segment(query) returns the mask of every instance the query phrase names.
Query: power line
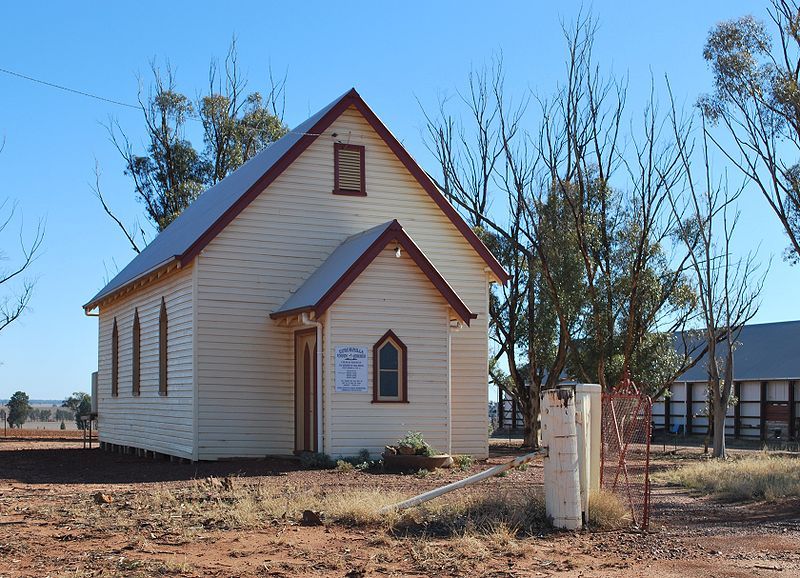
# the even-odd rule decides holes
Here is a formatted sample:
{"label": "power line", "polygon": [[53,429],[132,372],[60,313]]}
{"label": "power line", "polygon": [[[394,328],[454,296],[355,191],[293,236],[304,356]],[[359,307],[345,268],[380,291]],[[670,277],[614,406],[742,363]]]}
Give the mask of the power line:
{"label": "power line", "polygon": [[139,109],[139,106],[110,99],[83,91],[67,87],[39,79],[6,69],[0,67],[0,72],[57,89],[69,92],[91,98],[120,106],[137,109]]}
{"label": "power line", "polygon": [[[39,79],[6,69],[0,67],[0,72],[50,87],[98,100],[116,105],[141,110],[140,106],[135,105],[103,97],[87,92],[67,87]],[[289,133],[312,136],[321,136],[325,133],[311,133],[294,131],[290,130]],[[202,118],[193,114],[187,114],[187,118],[194,121],[202,122]],[[251,130],[258,130],[258,127],[245,127]]]}

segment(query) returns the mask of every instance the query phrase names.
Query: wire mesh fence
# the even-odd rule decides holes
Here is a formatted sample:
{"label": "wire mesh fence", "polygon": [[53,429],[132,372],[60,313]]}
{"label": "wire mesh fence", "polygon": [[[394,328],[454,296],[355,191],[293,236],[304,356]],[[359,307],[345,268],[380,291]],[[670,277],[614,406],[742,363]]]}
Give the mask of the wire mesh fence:
{"label": "wire mesh fence", "polygon": [[634,384],[627,377],[619,387],[611,392],[603,394],[602,407],[602,426],[601,487],[604,491],[613,493],[629,511],[632,525],[645,530],[648,526],[650,510],[650,481],[649,476],[652,405],[649,397],[638,393]]}

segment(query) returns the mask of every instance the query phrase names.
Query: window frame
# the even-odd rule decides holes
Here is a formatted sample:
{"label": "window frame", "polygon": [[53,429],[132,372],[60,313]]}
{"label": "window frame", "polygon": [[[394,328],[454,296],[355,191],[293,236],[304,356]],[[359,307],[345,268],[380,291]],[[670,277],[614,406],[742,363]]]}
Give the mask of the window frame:
{"label": "window frame", "polygon": [[164,297],[162,297],[159,314],[159,396],[168,396],[168,317],[166,305]]}
{"label": "window frame", "polygon": [[[367,196],[365,180],[365,146],[341,143],[334,143],[334,187],[332,193],[336,195],[353,196]],[[360,182],[361,186],[360,190],[342,189],[339,186],[339,178],[340,150],[355,150],[359,152],[360,160]]]}
{"label": "window frame", "polygon": [[135,308],[132,329],[132,396],[138,396],[141,394],[141,331],[138,308]]}
{"label": "window frame", "polygon": [[[373,398],[372,403],[409,403],[408,396],[408,354],[406,345],[403,342],[392,330],[388,330],[373,346]],[[398,361],[398,394],[397,398],[384,397],[380,395],[380,352],[382,348],[388,342],[392,342],[397,349],[400,357]]]}
{"label": "window frame", "polygon": [[111,393],[112,397],[119,397],[119,339],[117,318],[114,317],[112,326],[111,345]]}

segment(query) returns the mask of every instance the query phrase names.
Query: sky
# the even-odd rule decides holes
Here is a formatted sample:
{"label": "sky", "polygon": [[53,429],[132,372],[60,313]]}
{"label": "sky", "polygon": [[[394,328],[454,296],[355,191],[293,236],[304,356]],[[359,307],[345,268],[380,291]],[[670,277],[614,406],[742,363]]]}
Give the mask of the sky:
{"label": "sky", "polygon": [[[267,90],[269,68],[287,78],[285,122],[292,127],[353,86],[424,167],[436,168],[423,140],[424,120],[421,107],[432,111],[438,100],[464,88],[468,72],[502,53],[509,95],[550,94],[562,75],[565,54],[560,22],[572,22],[583,6],[581,2],[351,2],[347,10],[333,2],[261,2],[229,4],[199,2],[77,3],[12,3],[4,6],[4,30],[0,38],[0,68],[124,103],[135,103],[141,78],[147,85],[150,61],[171,62],[179,90],[193,97],[207,86],[209,61],[224,58],[232,37],[236,36],[240,62],[252,90]],[[17,202],[17,218],[0,238],[0,246],[9,266],[18,256],[19,228],[29,237],[40,218],[47,223],[43,249],[28,276],[36,281],[34,298],[26,315],[0,333],[0,400],[20,388],[36,399],[62,398],[75,390],[89,390],[90,375],[97,367],[97,319],[83,315],[82,305],[134,256],[123,236],[102,210],[91,190],[96,164],[101,172],[101,187],[116,212],[127,222],[143,214],[104,125],[115,118],[137,146],[143,141],[142,118],[138,110],[67,92],[0,72],[0,198]],[[655,2],[598,0],[588,6],[599,21],[595,52],[603,69],[629,77],[628,113],[640,112],[652,82],[668,74],[677,102],[689,106],[711,86],[711,76],[701,54],[709,30],[716,22],[750,13],[764,18],[764,3],[724,0]],[[758,247],[761,259],[772,262],[756,323],[800,318],[800,301],[788,296],[800,273],[780,258],[787,239],[758,192],[749,187],[739,204],[746,221],[737,242],[741,250]]]}

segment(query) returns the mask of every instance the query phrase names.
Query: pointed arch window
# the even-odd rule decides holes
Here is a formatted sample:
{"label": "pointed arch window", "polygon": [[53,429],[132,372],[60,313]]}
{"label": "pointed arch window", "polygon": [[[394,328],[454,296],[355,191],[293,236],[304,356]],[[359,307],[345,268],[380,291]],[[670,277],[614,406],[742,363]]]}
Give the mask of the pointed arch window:
{"label": "pointed arch window", "polygon": [[168,375],[167,368],[168,358],[168,323],[167,310],[164,298],[162,296],[159,318],[159,395],[167,395],[168,389],[167,379]]}
{"label": "pointed arch window", "polygon": [[111,395],[116,397],[119,393],[118,383],[119,371],[119,344],[117,320],[115,316],[113,322],[111,340]]}
{"label": "pointed arch window", "polygon": [[138,307],[134,311],[134,316],[132,330],[132,394],[136,396],[140,395],[141,376],[140,371],[140,324],[138,312]]}
{"label": "pointed arch window", "polygon": [[404,343],[390,329],[373,347],[373,402],[396,402],[403,403],[408,402],[407,379],[407,349]]}

